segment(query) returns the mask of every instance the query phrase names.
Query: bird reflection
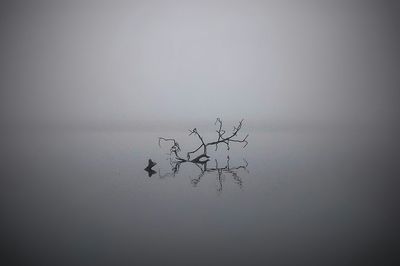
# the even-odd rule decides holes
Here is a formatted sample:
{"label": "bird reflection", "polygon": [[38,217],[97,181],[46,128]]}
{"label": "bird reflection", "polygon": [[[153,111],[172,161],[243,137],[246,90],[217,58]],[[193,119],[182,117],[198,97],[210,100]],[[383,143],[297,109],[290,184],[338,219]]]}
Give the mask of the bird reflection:
{"label": "bird reflection", "polygon": [[157,173],[155,170],[151,169],[143,169],[148,173],[148,177],[150,177],[156,173]]}
{"label": "bird reflection", "polygon": [[214,160],[214,165],[212,168],[210,165],[210,161],[198,162],[197,163],[185,161],[175,161],[171,159],[170,160],[171,171],[163,174],[159,170],[159,178],[174,177],[179,173],[180,167],[183,164],[192,164],[196,166],[200,171],[199,175],[195,178],[191,178],[191,184],[195,187],[199,184],[202,178],[207,174],[216,173],[217,183],[217,191],[222,192],[223,188],[223,184],[227,176],[232,177],[234,183],[238,185],[241,189],[243,187],[243,183],[242,178],[237,174],[241,171],[249,172],[247,169],[248,163],[244,158],[242,164],[237,166],[231,166],[230,162],[230,158],[228,155],[226,162],[223,167],[219,163],[217,159]]}

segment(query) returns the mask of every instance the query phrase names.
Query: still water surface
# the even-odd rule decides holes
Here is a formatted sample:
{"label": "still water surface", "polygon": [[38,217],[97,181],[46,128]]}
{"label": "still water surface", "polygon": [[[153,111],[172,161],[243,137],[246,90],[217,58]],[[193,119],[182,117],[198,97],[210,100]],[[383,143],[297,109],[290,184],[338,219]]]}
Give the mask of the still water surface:
{"label": "still water surface", "polygon": [[[389,250],[395,223],[393,219],[393,203],[388,195],[390,191],[386,161],[376,148],[371,155],[371,141],[356,135],[347,139],[319,132],[284,130],[280,131],[250,130],[249,146],[242,150],[240,143],[228,151],[221,146],[217,152],[212,152],[207,172],[192,163],[182,164],[175,174],[169,160],[168,145],[158,146],[157,137],[177,137],[184,151],[196,147],[198,140],[188,136],[185,130],[158,129],[154,130],[70,130],[42,132],[23,132],[3,134],[1,203],[2,215],[1,235],[6,241],[4,250],[11,265],[261,265],[349,265],[366,261],[380,260],[380,256]],[[151,177],[144,171],[149,157],[157,163]],[[211,138],[212,131],[204,133],[206,138]]]}

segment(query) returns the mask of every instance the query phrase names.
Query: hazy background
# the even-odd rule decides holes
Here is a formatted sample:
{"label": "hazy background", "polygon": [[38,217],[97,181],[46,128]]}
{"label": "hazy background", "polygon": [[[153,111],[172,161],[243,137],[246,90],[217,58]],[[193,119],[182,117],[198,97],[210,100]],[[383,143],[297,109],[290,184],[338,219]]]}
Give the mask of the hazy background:
{"label": "hazy background", "polygon": [[210,121],[219,116],[227,120],[245,118],[254,124],[335,123],[373,123],[393,120],[397,116],[399,73],[399,5],[394,1],[9,1],[2,4],[0,23],[1,34],[0,53],[1,57],[0,102],[2,124],[8,126],[29,124],[38,125],[91,125],[106,126],[187,121]]}
{"label": "hazy background", "polygon": [[[0,4],[0,265],[330,265],[399,265],[399,184],[400,168],[398,119],[400,74],[399,1],[117,1],[9,1]],[[199,140],[188,135],[187,129],[197,127],[207,142],[215,139],[215,117],[222,117],[228,135],[235,121],[244,118],[245,122],[238,138],[249,134],[249,145],[244,149],[236,142],[228,152],[221,144],[218,151],[208,151],[211,158],[208,167],[226,167],[229,155],[231,167],[237,167],[247,161],[249,166],[235,173],[210,172],[203,175],[193,163],[183,164],[179,173],[167,175],[173,170],[169,160],[167,143],[157,147],[158,136],[177,138],[184,152],[196,149]],[[144,170],[149,158],[157,162],[154,175],[150,178]]]}

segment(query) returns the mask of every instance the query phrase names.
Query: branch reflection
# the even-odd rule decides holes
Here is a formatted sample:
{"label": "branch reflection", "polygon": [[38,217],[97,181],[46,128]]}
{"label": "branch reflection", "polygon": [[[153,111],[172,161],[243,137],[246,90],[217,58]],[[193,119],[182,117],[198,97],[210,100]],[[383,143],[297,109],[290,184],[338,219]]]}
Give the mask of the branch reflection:
{"label": "branch reflection", "polygon": [[174,160],[170,158],[169,161],[172,170],[162,175],[159,169],[159,178],[174,177],[179,173],[182,164],[188,164],[195,165],[200,171],[197,177],[191,179],[191,184],[195,187],[197,186],[205,175],[215,173],[217,181],[217,191],[222,192],[223,188],[223,184],[228,176],[232,178],[234,183],[238,185],[241,189],[243,186],[243,181],[239,174],[241,171],[244,172],[249,173],[248,168],[248,163],[244,158],[242,164],[234,166],[231,166],[230,159],[228,155],[224,166],[220,166],[220,165],[217,159],[214,160],[214,166],[212,167],[210,166],[210,162],[209,160],[202,162],[192,162],[188,161]]}

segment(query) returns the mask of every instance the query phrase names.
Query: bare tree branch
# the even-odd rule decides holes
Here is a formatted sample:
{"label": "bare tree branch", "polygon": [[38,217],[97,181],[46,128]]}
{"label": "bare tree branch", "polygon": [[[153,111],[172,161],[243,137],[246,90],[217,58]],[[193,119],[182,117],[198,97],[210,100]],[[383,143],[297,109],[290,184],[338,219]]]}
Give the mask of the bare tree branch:
{"label": "bare tree branch", "polygon": [[215,145],[217,151],[217,145],[220,143],[225,143],[227,146],[228,151],[230,148],[230,142],[234,142],[245,143],[245,146],[244,144],[243,148],[247,146],[248,142],[247,141],[248,134],[242,139],[235,139],[235,138],[242,127],[243,123],[244,120],[242,119],[237,126],[234,126],[232,134],[228,137],[225,137],[224,139],[223,135],[225,132],[226,131],[222,131],[222,122],[218,117],[216,123],[218,122],[220,125],[219,131],[218,129],[217,132],[219,136],[217,141],[207,143],[206,146],[210,146]]}
{"label": "bare tree branch", "polygon": [[[178,143],[175,139],[171,138],[167,138],[159,137],[159,145],[161,148],[161,140],[173,142],[173,144],[170,148],[170,155],[174,154],[177,160],[182,161],[188,161],[196,163],[200,162],[200,159],[204,159],[208,160],[210,158],[207,154],[207,146],[215,146],[215,152],[218,148],[218,144],[224,144],[227,146],[227,150],[230,150],[230,142],[240,143],[244,143],[243,149],[248,145],[247,139],[249,135],[248,134],[243,138],[236,138],[243,125],[243,119],[239,121],[237,125],[233,127],[233,130],[230,136],[224,137],[226,130],[223,129],[223,124],[221,119],[217,118],[214,124],[218,126],[216,132],[218,136],[217,140],[206,143],[196,128],[189,130],[189,136],[194,135],[198,137],[201,143],[198,147],[191,151],[187,152],[185,159],[179,155],[181,151],[180,147]],[[193,159],[190,157],[201,149],[203,149],[203,153]]]}
{"label": "bare tree branch", "polygon": [[[200,140],[200,145],[193,150],[186,153],[186,158],[181,157],[181,148],[178,142],[173,138],[169,138],[159,137],[158,143],[161,148],[161,141],[168,142],[172,144],[169,151],[170,158],[171,172],[163,174],[159,171],[159,177],[162,178],[169,176],[173,177],[179,172],[181,164],[186,163],[192,163],[200,169],[200,173],[198,177],[191,180],[191,183],[195,186],[199,183],[201,178],[207,173],[211,173],[215,172],[217,175],[218,186],[217,191],[221,192],[223,187],[223,183],[225,179],[225,175],[228,174],[232,176],[235,183],[241,187],[242,187],[243,183],[237,172],[242,169],[248,172],[247,168],[248,164],[244,159],[245,165],[240,165],[236,167],[230,167],[230,158],[228,155],[225,167],[219,167],[217,159],[215,162],[215,167],[210,169],[207,165],[211,157],[207,153],[207,148],[210,146],[215,146],[215,151],[217,151],[220,143],[225,145],[229,151],[231,143],[244,143],[243,149],[248,145],[247,139],[249,135],[247,134],[242,138],[238,137],[239,132],[242,128],[244,119],[240,120],[237,125],[234,126],[231,134],[227,136],[227,132],[223,127],[223,123],[221,119],[217,118],[214,124],[216,127],[217,138],[215,141],[205,142],[203,137],[196,128],[189,130],[189,136],[194,135]],[[198,153],[202,148],[202,153]],[[173,155],[174,159],[170,156]]]}
{"label": "bare tree branch", "polygon": [[178,153],[181,151],[179,144],[175,139],[171,138],[167,138],[159,137],[159,141],[158,141],[160,148],[161,146],[161,140],[168,141],[172,141],[173,143],[173,144],[170,148],[170,155],[174,154],[177,160],[185,161],[185,159],[181,158]]}

